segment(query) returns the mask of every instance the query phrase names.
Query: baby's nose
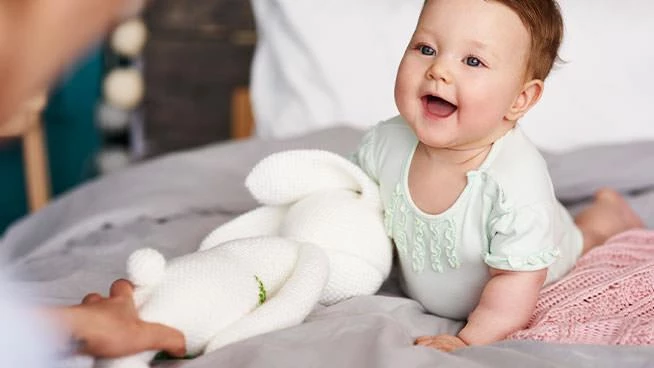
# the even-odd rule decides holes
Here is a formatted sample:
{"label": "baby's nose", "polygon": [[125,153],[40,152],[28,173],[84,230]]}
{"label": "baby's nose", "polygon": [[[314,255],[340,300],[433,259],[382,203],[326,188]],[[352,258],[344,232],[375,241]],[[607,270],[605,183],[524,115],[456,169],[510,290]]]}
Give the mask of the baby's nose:
{"label": "baby's nose", "polygon": [[440,81],[449,84],[453,81],[452,75],[446,63],[443,59],[439,58],[435,58],[434,61],[427,70],[426,76],[428,80]]}

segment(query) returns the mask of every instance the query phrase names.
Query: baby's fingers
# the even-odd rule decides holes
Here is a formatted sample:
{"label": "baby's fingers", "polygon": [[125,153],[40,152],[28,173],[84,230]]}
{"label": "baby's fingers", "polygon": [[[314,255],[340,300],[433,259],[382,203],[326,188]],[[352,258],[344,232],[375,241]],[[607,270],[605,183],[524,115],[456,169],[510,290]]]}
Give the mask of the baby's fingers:
{"label": "baby's fingers", "polygon": [[179,330],[157,323],[146,323],[143,325],[144,329],[142,335],[145,341],[145,345],[148,349],[161,350],[165,351],[175,357],[183,357],[186,351],[185,338],[183,334]]}
{"label": "baby's fingers", "polygon": [[430,344],[434,339],[436,337],[432,336],[420,336],[422,337],[418,337],[414,342],[415,345],[419,345],[426,346]]}
{"label": "baby's fingers", "polygon": [[89,304],[97,302],[102,300],[103,298],[100,294],[96,293],[89,293],[82,299],[81,304]]}
{"label": "baby's fingers", "polygon": [[123,296],[127,296],[132,297],[133,290],[134,288],[130,281],[123,279],[118,279],[111,284],[110,291],[110,297]]}
{"label": "baby's fingers", "polygon": [[416,345],[424,346],[434,348],[446,352],[451,352],[455,350],[467,346],[459,337],[448,335],[439,335],[437,336],[427,336],[419,337],[415,342]]}

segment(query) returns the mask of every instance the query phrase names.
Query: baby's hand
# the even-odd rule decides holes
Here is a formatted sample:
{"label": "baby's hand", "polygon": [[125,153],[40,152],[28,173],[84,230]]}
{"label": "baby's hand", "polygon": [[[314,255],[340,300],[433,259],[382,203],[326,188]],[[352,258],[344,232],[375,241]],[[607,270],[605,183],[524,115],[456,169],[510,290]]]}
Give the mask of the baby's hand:
{"label": "baby's hand", "polygon": [[424,336],[420,337],[415,340],[414,344],[424,346],[435,348],[444,352],[451,352],[457,349],[462,348],[468,346],[463,340],[456,336],[448,335],[438,335],[436,336]]}

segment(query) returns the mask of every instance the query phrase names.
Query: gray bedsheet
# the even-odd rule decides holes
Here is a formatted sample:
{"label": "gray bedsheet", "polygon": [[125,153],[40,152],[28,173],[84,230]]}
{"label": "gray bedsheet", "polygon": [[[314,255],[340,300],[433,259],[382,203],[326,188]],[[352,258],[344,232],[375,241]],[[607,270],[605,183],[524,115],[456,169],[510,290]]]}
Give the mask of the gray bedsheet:
{"label": "gray bedsheet", "polygon": [[[216,226],[255,206],[243,185],[244,178],[255,163],[271,152],[295,148],[321,148],[345,154],[354,149],[362,133],[349,128],[334,128],[294,139],[281,141],[251,140],[219,144],[154,160],[91,183],[61,197],[42,211],[23,220],[8,230],[0,242],[5,264],[3,268],[11,270],[18,285],[29,293],[35,303],[58,304],[77,303],[88,291],[96,290],[105,291],[112,280],[124,276],[125,260],[132,251],[145,246],[158,248],[167,258],[193,251],[205,235]],[[413,338],[422,334],[455,333],[463,323],[425,314],[419,304],[400,295],[395,277],[391,277],[378,295],[357,298],[326,308],[318,306],[305,323],[299,326],[252,338],[191,361],[164,362],[159,365],[179,367],[441,367],[654,367],[654,347],[585,346],[561,345],[524,341],[499,342],[490,346],[468,348],[449,354],[411,345]],[[564,154],[546,154],[558,196],[573,212],[582,208],[598,187],[611,186],[629,194],[629,199],[650,227],[654,224],[654,163],[654,142],[638,143],[590,148]],[[61,362],[60,366],[89,367],[92,361],[84,357],[71,357]]]}

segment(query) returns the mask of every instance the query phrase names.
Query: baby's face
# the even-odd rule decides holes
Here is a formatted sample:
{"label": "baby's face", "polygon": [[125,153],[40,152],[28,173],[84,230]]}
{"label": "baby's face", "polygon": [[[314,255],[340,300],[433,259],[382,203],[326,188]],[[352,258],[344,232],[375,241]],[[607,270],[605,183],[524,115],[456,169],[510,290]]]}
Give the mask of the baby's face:
{"label": "baby's face", "polygon": [[507,7],[491,0],[429,0],[425,5],[415,32],[401,62],[396,81],[395,98],[399,111],[425,145],[437,148],[473,148],[492,143],[514,125],[507,115],[523,88],[530,45],[530,35],[517,14]]}

